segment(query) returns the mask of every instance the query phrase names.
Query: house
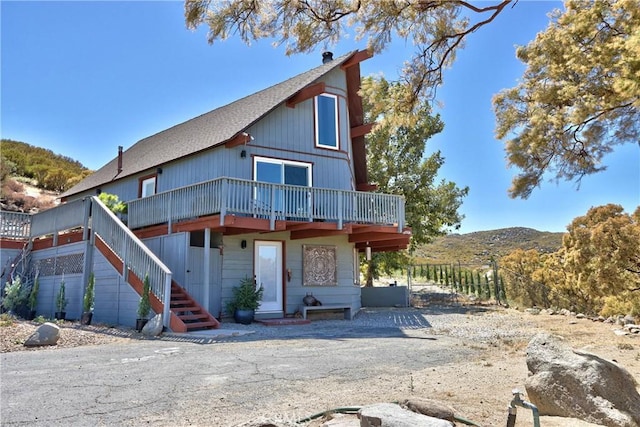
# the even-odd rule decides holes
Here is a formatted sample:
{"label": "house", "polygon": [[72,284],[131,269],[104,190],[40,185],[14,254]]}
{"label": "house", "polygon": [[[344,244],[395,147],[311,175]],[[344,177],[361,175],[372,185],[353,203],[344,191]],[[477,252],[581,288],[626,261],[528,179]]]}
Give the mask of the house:
{"label": "house", "polygon": [[[363,121],[362,101],[358,94],[360,82],[360,62],[371,57],[367,51],[355,51],[335,59],[325,52],[321,65],[278,84],[145,138],[124,151],[120,147],[115,158],[62,195],[62,206],[27,218],[3,216],[4,260],[29,256],[29,270],[39,270],[41,289],[37,311],[46,315],[53,312],[52,299],[63,273],[69,297],[68,316],[79,318],[84,287],[92,270],[96,277],[95,321],[133,325],[143,277],[149,275],[152,286],[152,309],[164,313],[165,325],[176,331],[217,327],[225,314],[225,303],[240,280],[251,276],[266,290],[256,318],[283,318],[300,311],[303,298],[310,293],[323,303],[348,307],[353,314],[360,308],[359,253],[406,249],[411,233],[405,226],[403,197],[372,192],[376,187],[368,182],[364,138],[373,125]],[[127,218],[118,218],[97,201],[96,194],[113,193],[128,204]]]}

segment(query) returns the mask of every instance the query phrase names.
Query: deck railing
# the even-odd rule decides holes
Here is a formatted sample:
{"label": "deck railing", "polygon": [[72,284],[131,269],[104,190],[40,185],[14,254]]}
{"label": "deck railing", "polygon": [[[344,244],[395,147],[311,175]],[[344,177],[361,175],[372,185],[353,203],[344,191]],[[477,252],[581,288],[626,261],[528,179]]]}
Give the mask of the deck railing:
{"label": "deck railing", "polygon": [[34,215],[8,212],[2,212],[0,218],[0,237],[25,239],[53,235],[54,240],[60,232],[77,228],[84,228],[84,239],[89,238],[88,229],[92,230],[93,234],[92,239],[99,237],[122,261],[124,266],[122,274],[125,278],[130,270],[142,280],[148,273],[151,291],[164,305],[163,321],[165,326],[169,326],[170,295],[172,275],[171,271],[96,197],[72,201]]}
{"label": "deck railing", "polygon": [[401,232],[405,225],[404,197],[385,194],[267,183],[225,177],[184,187],[128,202],[128,226],[133,229],[208,215],[220,214],[221,226],[227,214],[239,215],[270,219],[273,229],[276,220],[284,219],[310,222],[316,220],[337,222],[340,229],[345,222],[397,226]]}
{"label": "deck railing", "polygon": [[26,239],[30,237],[32,215],[27,213],[12,212],[6,211],[0,211],[0,237],[12,239]]}
{"label": "deck railing", "polygon": [[124,262],[123,275],[125,279],[129,269],[142,280],[148,274],[151,292],[162,302],[164,307],[163,322],[168,328],[170,319],[170,297],[172,274],[168,267],[158,258],[96,197],[92,197],[91,221],[92,231]]}
{"label": "deck railing", "polygon": [[85,210],[84,205],[89,202],[82,199],[78,199],[38,213],[33,215],[30,233],[30,237],[39,237],[84,226],[85,221]]}

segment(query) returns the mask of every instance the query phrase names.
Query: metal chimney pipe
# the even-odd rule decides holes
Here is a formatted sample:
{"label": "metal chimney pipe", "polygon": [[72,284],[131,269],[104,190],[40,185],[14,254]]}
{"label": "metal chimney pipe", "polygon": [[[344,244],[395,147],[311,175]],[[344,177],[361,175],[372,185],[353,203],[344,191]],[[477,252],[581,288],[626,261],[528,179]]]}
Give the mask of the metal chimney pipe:
{"label": "metal chimney pipe", "polygon": [[322,53],[322,63],[325,64],[333,60],[333,53],[329,51],[326,51]]}
{"label": "metal chimney pipe", "polygon": [[118,150],[117,169],[117,174],[121,173],[122,172],[123,162],[123,148],[122,146],[118,146]]}

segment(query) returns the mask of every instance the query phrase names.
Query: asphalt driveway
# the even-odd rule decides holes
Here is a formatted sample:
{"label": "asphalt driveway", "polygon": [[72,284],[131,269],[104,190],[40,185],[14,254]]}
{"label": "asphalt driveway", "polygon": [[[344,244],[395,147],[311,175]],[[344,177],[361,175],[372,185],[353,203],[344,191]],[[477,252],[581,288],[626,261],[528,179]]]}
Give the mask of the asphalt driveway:
{"label": "asphalt driveway", "polygon": [[412,373],[471,357],[476,350],[451,334],[434,332],[433,323],[455,322],[469,316],[464,309],[452,307],[439,310],[372,310],[362,313],[352,321],[339,320],[317,321],[307,325],[268,327],[258,325],[238,326],[226,337],[171,336],[158,340],[144,340],[127,343],[2,354],[0,422],[3,426],[104,425],[233,425],[260,415],[287,414],[291,417],[304,416],[329,408],[362,403],[362,390],[374,390],[373,397],[382,399],[395,388],[411,389]]}

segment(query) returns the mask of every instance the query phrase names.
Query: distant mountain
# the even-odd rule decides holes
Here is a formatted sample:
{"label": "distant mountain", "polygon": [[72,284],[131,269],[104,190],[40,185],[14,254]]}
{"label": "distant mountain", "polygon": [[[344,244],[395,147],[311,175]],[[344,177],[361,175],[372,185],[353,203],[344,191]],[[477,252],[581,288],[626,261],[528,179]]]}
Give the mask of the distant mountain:
{"label": "distant mountain", "polygon": [[562,238],[565,233],[553,232],[541,232],[534,229],[519,227],[476,232],[465,234],[452,234],[438,238],[433,243],[419,247],[414,254],[418,263],[433,264],[445,264],[458,263],[477,266],[488,264],[492,257],[497,259],[509,253],[518,248],[526,250],[535,249],[542,253],[550,253],[559,250],[562,245]]}

